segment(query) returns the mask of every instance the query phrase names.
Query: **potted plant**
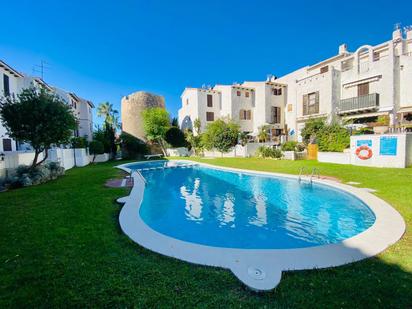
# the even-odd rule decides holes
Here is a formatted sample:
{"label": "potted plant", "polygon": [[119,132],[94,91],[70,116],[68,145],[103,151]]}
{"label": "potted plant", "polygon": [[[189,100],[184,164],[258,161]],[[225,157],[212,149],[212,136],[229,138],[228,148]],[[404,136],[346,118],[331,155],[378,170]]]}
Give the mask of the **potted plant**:
{"label": "potted plant", "polygon": [[382,115],[384,116],[379,116],[376,122],[370,124],[371,127],[373,127],[373,130],[375,134],[384,134],[388,132],[389,126],[389,117],[386,115]]}

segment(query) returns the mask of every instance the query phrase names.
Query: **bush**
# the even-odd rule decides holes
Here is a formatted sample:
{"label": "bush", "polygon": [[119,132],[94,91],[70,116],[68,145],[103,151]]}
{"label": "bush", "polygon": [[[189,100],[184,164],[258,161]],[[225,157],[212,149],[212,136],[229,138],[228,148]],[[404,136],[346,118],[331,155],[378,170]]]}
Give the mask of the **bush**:
{"label": "bush", "polygon": [[89,145],[89,151],[93,156],[93,163],[97,155],[105,153],[104,152],[104,146],[102,142],[97,140],[93,140],[95,141],[91,141]]}
{"label": "bush", "polygon": [[295,141],[289,141],[285,142],[285,143],[281,145],[281,150],[284,151],[295,151],[296,149],[296,147],[298,143]]}
{"label": "bush", "polygon": [[173,147],[186,147],[187,145],[184,134],[178,127],[172,127],[168,129],[165,134],[165,141]]}
{"label": "bush", "polygon": [[59,163],[55,162],[51,162],[44,165],[39,165],[35,167],[32,167],[24,165],[20,165],[16,170],[16,175],[5,181],[13,188],[24,187],[44,183],[50,180],[57,179],[59,176],[64,175],[65,169],[61,167]]}
{"label": "bush", "polygon": [[88,147],[88,142],[86,138],[84,137],[73,137],[71,140],[71,144],[73,148],[84,148]]}
{"label": "bush", "polygon": [[202,135],[201,141],[205,148],[209,150],[216,149],[223,153],[229,152],[228,151],[237,144],[240,131],[239,129],[239,125],[230,120],[227,122],[221,119],[219,119],[207,125],[206,130]]}
{"label": "bush", "polygon": [[296,146],[296,150],[297,152],[301,152],[305,150],[306,149],[306,145],[303,143],[298,143]]}
{"label": "bush", "polygon": [[257,157],[268,158],[280,158],[283,156],[281,150],[270,147],[264,146],[260,146],[256,151],[256,155]]}
{"label": "bush", "polygon": [[141,140],[127,133],[123,132],[120,136],[122,153],[123,158],[128,159],[135,159],[143,157],[143,156],[149,152],[148,150],[148,146]]}

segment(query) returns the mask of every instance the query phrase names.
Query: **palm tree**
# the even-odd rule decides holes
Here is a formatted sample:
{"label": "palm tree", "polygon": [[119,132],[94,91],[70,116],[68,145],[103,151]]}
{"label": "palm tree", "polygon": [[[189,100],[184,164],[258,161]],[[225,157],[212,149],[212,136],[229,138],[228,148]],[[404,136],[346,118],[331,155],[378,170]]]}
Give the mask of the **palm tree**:
{"label": "palm tree", "polygon": [[112,126],[115,128],[119,128],[119,122],[118,111],[112,107],[114,105],[106,101],[99,104],[97,111],[97,113],[98,117],[102,117],[105,118],[105,124]]}

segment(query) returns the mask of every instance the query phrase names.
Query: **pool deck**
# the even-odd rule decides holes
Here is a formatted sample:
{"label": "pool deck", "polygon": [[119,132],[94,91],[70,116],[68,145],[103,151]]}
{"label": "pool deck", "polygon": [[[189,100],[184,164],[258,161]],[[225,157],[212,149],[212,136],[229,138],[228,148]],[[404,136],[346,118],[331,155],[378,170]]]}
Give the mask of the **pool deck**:
{"label": "pool deck", "polygon": [[[230,269],[236,277],[253,290],[261,291],[274,289],[279,283],[283,271],[334,267],[350,263],[374,256],[378,254],[399,240],[405,232],[405,222],[399,213],[386,202],[365,190],[334,181],[322,179],[314,179],[312,183],[320,183],[350,193],[364,202],[374,213],[376,217],[375,223],[365,231],[339,243],[306,248],[288,249],[240,249],[215,247],[186,242],[162,234],[152,229],[140,218],[139,211],[144,194],[145,182],[139,173],[131,171],[125,164],[116,167],[133,174],[134,184],[129,196],[118,198],[119,202],[124,204],[119,217],[120,225],[124,233],[137,243],[146,248],[164,255],[176,258],[192,263]],[[246,170],[216,166],[204,163],[195,163],[203,166],[226,171],[239,172],[250,175],[262,175],[270,177],[279,177],[299,180],[298,176],[285,174]],[[180,162],[194,163],[192,161],[176,160]],[[302,181],[308,181],[305,177]]]}

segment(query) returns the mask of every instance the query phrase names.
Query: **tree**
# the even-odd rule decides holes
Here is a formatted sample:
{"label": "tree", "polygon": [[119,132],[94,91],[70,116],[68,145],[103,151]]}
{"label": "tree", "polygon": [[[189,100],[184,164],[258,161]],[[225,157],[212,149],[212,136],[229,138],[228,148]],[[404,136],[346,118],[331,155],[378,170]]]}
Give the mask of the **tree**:
{"label": "tree", "polygon": [[226,122],[220,119],[219,119],[209,124],[206,128],[206,131],[202,135],[202,142],[206,149],[216,149],[222,153],[227,152],[234,146],[237,144],[239,133],[239,125],[231,121]]}
{"label": "tree", "polygon": [[186,145],[185,135],[184,134],[179,128],[175,127],[171,127],[166,131],[165,138],[166,142],[170,144],[173,147],[185,147]]}
{"label": "tree", "polygon": [[112,104],[106,101],[107,102],[104,102],[100,103],[97,109],[97,116],[100,117],[104,118],[104,121],[105,125],[109,125],[117,129],[119,125],[118,110],[114,109]]}
{"label": "tree", "polygon": [[188,130],[186,130],[185,133],[185,137],[187,142],[193,150],[195,154],[195,155],[199,156],[203,150],[202,137],[202,135],[200,134],[195,136],[192,131]]}
{"label": "tree", "polygon": [[[0,108],[0,117],[9,135],[13,138],[20,141],[30,143],[34,150],[35,154],[31,167],[33,168],[44,162],[47,158],[47,151],[54,144],[63,144],[68,143],[73,133],[77,126],[77,121],[70,107],[57,96],[43,89],[28,88],[23,90],[16,98],[11,96],[6,97],[1,99]],[[45,155],[43,159],[38,162],[39,154],[45,151]]]}
{"label": "tree", "polygon": [[165,156],[166,152],[164,145],[164,141],[165,135],[170,126],[170,120],[168,112],[163,108],[156,107],[154,108],[150,108],[146,109],[142,112],[143,120],[143,126],[147,140],[151,142],[157,142],[160,146]]}
{"label": "tree", "polygon": [[301,135],[305,144],[308,144],[315,141],[319,132],[323,130],[323,129],[326,125],[325,119],[321,118],[316,118],[318,119],[310,119],[305,123],[305,127],[301,130]]}
{"label": "tree", "polygon": [[[97,112],[98,117],[104,117],[104,137],[105,141],[101,140],[105,146],[105,151],[115,156],[117,151],[116,138],[116,131],[120,126],[118,111],[114,109],[112,104],[108,102],[103,102],[99,104]],[[109,144],[109,147],[106,145]]]}
{"label": "tree", "polygon": [[94,140],[90,142],[89,147],[89,151],[92,155],[93,153],[93,158],[92,162],[94,162],[96,157],[96,155],[105,153],[104,152],[104,146],[102,142],[98,140]]}
{"label": "tree", "polygon": [[178,122],[178,118],[174,117],[173,117],[171,122],[171,126],[174,127],[179,127]]}
{"label": "tree", "polygon": [[265,125],[264,125],[260,127],[259,126],[259,130],[257,136],[259,142],[266,142],[268,138],[268,131],[270,130],[269,126]]}
{"label": "tree", "polygon": [[195,130],[195,132],[198,136],[200,134],[201,124],[201,122],[199,118],[196,118],[194,121],[193,126]]}

